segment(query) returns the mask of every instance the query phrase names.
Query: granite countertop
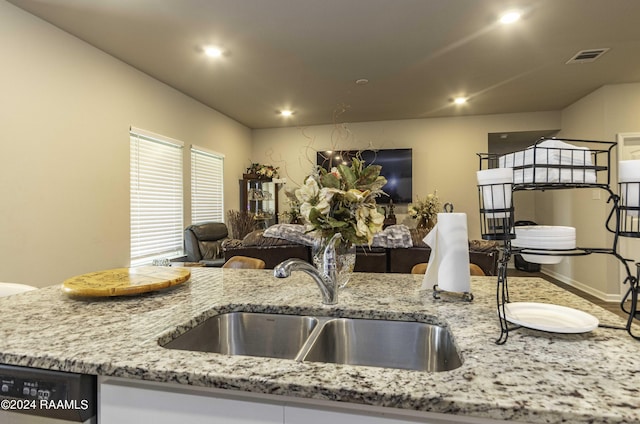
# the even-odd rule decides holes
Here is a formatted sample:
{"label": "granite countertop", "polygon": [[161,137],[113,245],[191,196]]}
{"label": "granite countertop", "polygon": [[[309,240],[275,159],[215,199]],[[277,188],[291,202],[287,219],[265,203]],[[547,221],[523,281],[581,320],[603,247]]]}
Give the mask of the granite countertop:
{"label": "granite countertop", "polygon": [[[584,335],[551,334],[525,329],[512,331],[505,346],[494,344],[500,333],[495,304],[496,277],[472,277],[473,303],[433,299],[430,291],[420,291],[421,275],[355,273],[346,289],[341,291],[338,306],[322,307],[318,288],[308,276],[299,272],[287,279],[275,279],[271,271],[193,268],[190,282],[159,292],[129,297],[97,299],[70,298],[55,286],[0,299],[0,363],[92,374],[185,384],[243,391],[507,420],[541,423],[639,423],[640,417],[637,353],[640,345],[623,330],[600,328]],[[165,349],[158,344],[219,313],[240,310],[249,311],[415,320],[448,325],[465,363],[453,371],[435,373],[204,353]],[[511,301],[536,301],[570,306],[594,314],[605,325],[624,326],[624,319],[538,278],[509,278]]]}

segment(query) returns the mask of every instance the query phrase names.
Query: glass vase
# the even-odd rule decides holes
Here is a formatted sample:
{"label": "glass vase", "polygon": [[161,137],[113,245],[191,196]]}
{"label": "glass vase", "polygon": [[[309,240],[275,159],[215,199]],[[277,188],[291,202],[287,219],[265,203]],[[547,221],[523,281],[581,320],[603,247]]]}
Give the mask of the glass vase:
{"label": "glass vase", "polygon": [[[339,240],[335,245],[338,277],[338,284],[339,288],[344,288],[348,282],[354,269],[356,258],[356,247]],[[330,238],[319,238],[314,244],[312,248],[312,255],[313,265],[321,272],[323,272],[324,266],[324,262],[323,258],[325,249]]]}

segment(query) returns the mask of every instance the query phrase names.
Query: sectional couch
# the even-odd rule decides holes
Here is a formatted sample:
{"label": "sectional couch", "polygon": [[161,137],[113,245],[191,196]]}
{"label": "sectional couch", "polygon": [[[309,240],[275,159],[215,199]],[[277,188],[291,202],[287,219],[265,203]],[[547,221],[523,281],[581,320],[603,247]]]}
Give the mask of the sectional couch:
{"label": "sectional couch", "polygon": [[[367,246],[357,247],[356,254],[355,272],[403,273],[410,273],[412,268],[415,264],[428,261],[432,249],[422,241],[427,232],[423,230],[410,229],[411,238],[410,247],[371,247]],[[231,239],[225,240],[222,244],[225,260],[237,255],[259,258],[266,262],[266,268],[273,268],[279,263],[289,258],[299,258],[311,263],[311,248],[307,245],[280,238],[268,237],[264,236],[264,230],[257,230],[247,235],[243,240]],[[499,252],[497,242],[480,240],[470,240],[469,245],[470,262],[480,266],[487,275],[497,275]]]}

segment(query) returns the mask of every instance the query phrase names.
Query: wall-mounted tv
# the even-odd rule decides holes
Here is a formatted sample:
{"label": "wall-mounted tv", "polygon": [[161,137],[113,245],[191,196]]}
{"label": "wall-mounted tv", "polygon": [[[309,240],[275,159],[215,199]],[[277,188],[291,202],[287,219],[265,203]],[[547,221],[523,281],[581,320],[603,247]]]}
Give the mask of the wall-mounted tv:
{"label": "wall-mounted tv", "polygon": [[342,163],[350,165],[352,158],[359,154],[362,159],[367,165],[372,164],[381,165],[381,173],[389,182],[382,188],[389,196],[383,196],[377,199],[378,203],[389,203],[390,199],[395,204],[408,203],[412,202],[412,149],[408,148],[406,149],[391,149],[369,150],[359,151],[355,150],[349,151],[334,151],[336,152],[323,151],[317,152],[317,164],[328,170],[332,167]]}

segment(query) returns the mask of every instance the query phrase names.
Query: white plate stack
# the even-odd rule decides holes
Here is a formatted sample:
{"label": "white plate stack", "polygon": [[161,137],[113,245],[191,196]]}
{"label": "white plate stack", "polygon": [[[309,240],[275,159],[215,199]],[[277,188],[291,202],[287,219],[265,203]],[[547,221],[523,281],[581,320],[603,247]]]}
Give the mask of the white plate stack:
{"label": "white plate stack", "polygon": [[2,297],[20,293],[36,289],[36,287],[31,286],[22,284],[14,283],[6,283],[0,282],[0,297]]}
{"label": "white plate stack", "polygon": [[[531,251],[526,254],[522,254],[523,259],[529,262],[543,264],[556,264],[562,262],[563,256],[552,255],[553,251],[558,251],[571,250],[576,248],[576,234],[575,227],[557,226],[547,226],[538,225],[534,226],[516,226],[515,229],[516,238],[512,241],[512,246],[522,248],[526,248]],[[552,251],[545,254],[535,254],[537,250]]]}
{"label": "white plate stack", "polygon": [[[624,161],[620,161],[618,170],[620,187],[621,205],[628,207],[640,207],[640,160],[626,160]],[[636,217],[640,214],[637,210],[629,210],[626,215]]]}
{"label": "white plate stack", "polygon": [[[513,177],[513,168],[495,168],[485,170],[477,171],[477,180],[482,192],[483,204],[483,209],[488,210],[492,210],[507,209],[511,207],[511,200]],[[493,212],[486,215],[487,218],[504,218],[509,216],[509,212]]]}

